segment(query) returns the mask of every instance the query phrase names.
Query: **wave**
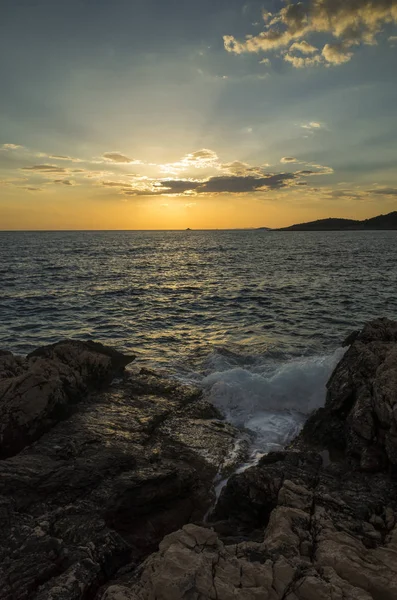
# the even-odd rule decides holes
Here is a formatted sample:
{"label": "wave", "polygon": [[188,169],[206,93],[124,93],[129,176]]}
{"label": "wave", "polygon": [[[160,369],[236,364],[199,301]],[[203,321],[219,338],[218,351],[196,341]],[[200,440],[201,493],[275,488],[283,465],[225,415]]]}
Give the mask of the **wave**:
{"label": "wave", "polygon": [[273,360],[266,360],[259,365],[239,366],[213,372],[202,379],[201,384],[209,400],[218,407],[228,421],[251,432],[253,439],[252,451],[255,456],[284,447],[298,434],[308,415],[314,410],[324,405],[326,393],[326,384],[333,370],[343,355],[344,349],[339,349],[332,354],[291,359],[280,363]]}

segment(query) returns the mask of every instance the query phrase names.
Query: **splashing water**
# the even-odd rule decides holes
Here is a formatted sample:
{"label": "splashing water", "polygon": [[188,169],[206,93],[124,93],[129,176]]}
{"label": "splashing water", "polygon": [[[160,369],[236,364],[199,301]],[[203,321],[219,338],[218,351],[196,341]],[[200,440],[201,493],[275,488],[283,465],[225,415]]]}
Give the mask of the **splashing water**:
{"label": "splashing water", "polygon": [[250,432],[253,440],[251,460],[255,461],[266,452],[283,448],[298,434],[308,415],[314,410],[324,405],[327,381],[337,363],[343,355],[344,349],[340,349],[329,355],[308,357],[290,360],[277,364],[273,361],[254,366],[249,369],[240,367],[214,372],[204,377],[201,383],[207,396],[221,411],[229,422]]}

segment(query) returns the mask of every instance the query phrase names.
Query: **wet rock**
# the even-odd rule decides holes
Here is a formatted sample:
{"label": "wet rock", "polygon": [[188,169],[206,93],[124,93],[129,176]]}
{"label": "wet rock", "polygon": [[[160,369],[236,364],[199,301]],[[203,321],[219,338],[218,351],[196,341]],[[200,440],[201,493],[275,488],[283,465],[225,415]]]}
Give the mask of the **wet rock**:
{"label": "wet rock", "polygon": [[100,600],[125,600],[185,600],[192,598],[203,600],[255,600],[397,600],[397,482],[394,469],[396,465],[397,367],[397,323],[382,319],[369,324],[349,339],[350,347],[329,381],[326,406],[310,418],[302,433],[287,450],[268,454],[255,466],[230,478],[204,528],[189,525],[165,538],[158,551],[136,569],[114,581],[110,588],[105,587],[97,594]]}
{"label": "wet rock", "polygon": [[[25,359],[8,355],[0,358],[9,361],[9,374],[6,389],[8,405],[25,407],[34,396],[27,392],[19,398],[21,370],[30,378],[32,371],[45,382],[35,392],[34,397],[41,408],[29,422],[30,437],[24,433],[24,446],[19,453],[0,461],[0,600],[69,600],[93,598],[100,586],[113,578],[117,570],[127,565],[131,569],[157,548],[161,538],[192,520],[201,520],[213,500],[213,480],[228,462],[238,440],[236,430],[221,421],[221,415],[203,400],[199,390],[178,384],[146,370],[131,372],[101,390],[125,364],[126,358],[94,346],[67,342],[34,353]],[[73,412],[50,411],[49,406],[59,406],[57,393],[61,402],[73,402]],[[17,420],[15,429],[22,427]]]}
{"label": "wet rock", "polygon": [[[397,323],[382,319],[371,323],[349,339],[350,346],[328,383],[327,405],[309,419],[302,433],[286,451],[270,453],[255,466],[230,477],[207,521],[202,520],[213,499],[212,482],[216,474],[230,470],[244,452],[244,442],[195,388],[184,387],[149,370],[132,373],[109,390],[82,395],[75,411],[17,454],[0,462],[0,525],[2,533],[0,560],[0,600],[13,600],[351,600],[397,600],[397,494],[396,465]],[[4,354],[0,359],[8,378],[19,378],[24,372],[25,360]],[[27,360],[55,360],[52,349],[47,356],[36,356]]]}
{"label": "wet rock", "polygon": [[[397,529],[392,518],[385,524],[385,515],[394,515],[397,507],[397,484],[384,475],[376,474],[351,473],[346,464],[332,465],[324,469],[320,455],[290,452],[271,454],[257,466],[232,477],[222,494],[212,518],[224,519],[210,523],[204,528],[189,525],[165,538],[158,552],[146,560],[140,568],[116,584],[120,598],[143,600],[184,600],[188,598],[227,600],[232,599],[312,600],[337,598],[341,600],[395,600],[397,596]],[[227,521],[232,532],[240,534],[240,539],[233,538],[224,530]],[[110,600],[113,596],[105,589],[98,598]]]}
{"label": "wet rock", "polygon": [[39,349],[29,355],[24,359],[5,352],[0,353],[0,459],[10,456],[21,450],[28,444],[37,439],[55,423],[69,415],[75,405],[90,390],[99,388],[109,383],[116,375],[121,373],[125,366],[134,360],[133,356],[126,356],[121,353],[97,343],[66,340],[66,341]]}
{"label": "wet rock", "polygon": [[318,411],[307,421],[300,438],[309,444],[332,451],[339,450],[343,451],[347,457],[357,461],[365,471],[382,471],[388,464],[393,468],[397,467],[397,323],[386,319],[380,319],[367,324],[363,330],[354,337],[352,344],[336,368],[328,383],[327,398],[325,408]]}

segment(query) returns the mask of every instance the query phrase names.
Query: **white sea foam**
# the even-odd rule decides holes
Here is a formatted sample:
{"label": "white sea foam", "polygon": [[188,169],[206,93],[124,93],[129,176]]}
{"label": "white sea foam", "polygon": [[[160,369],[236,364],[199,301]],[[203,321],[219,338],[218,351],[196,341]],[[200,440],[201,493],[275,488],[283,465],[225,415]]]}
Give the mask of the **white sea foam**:
{"label": "white sea foam", "polygon": [[202,385],[208,397],[221,411],[229,422],[252,431],[253,438],[253,459],[271,450],[282,448],[298,434],[307,416],[315,409],[324,405],[326,391],[326,383],[335,366],[344,353],[342,348],[330,355],[306,357],[279,363],[265,361],[260,365],[252,365],[247,368],[237,367],[214,372],[203,378]]}

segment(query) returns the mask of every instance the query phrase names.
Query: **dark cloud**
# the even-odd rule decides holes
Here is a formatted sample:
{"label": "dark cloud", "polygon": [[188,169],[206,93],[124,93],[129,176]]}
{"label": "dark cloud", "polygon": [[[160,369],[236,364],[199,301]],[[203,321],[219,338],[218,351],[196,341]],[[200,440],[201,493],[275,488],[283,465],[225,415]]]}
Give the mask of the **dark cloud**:
{"label": "dark cloud", "polygon": [[382,195],[397,196],[397,188],[384,188],[382,189],[374,190],[371,192],[379,195]]}
{"label": "dark cloud", "polygon": [[54,165],[42,164],[38,164],[40,165],[36,165],[29,167],[22,167],[22,170],[27,171],[32,171],[40,173],[65,173],[69,172],[65,168]]}
{"label": "dark cloud", "polygon": [[179,194],[183,193],[187,191],[193,191],[198,189],[203,183],[186,180],[163,180],[157,184],[156,187],[159,193],[172,193]]}
{"label": "dark cloud", "polygon": [[123,188],[128,186],[129,184],[125,182],[107,181],[101,181],[100,184],[101,186],[108,187],[116,187]]}
{"label": "dark cloud", "polygon": [[283,157],[280,162],[283,163],[295,163],[299,161],[294,157]]}
{"label": "dark cloud", "polygon": [[250,193],[260,191],[267,191],[284,188],[292,181],[296,179],[296,175],[292,173],[282,173],[256,177],[251,175],[241,176],[218,176],[212,177],[205,181],[181,180],[162,180],[156,183],[150,190],[133,189],[123,192],[129,195],[148,195],[183,194],[187,192],[194,192],[195,194]]}
{"label": "dark cloud", "polygon": [[71,180],[64,179],[60,179],[58,180],[54,180],[53,183],[58,184],[64,185],[67,186],[71,186],[75,185],[75,182]]}
{"label": "dark cloud", "polygon": [[206,182],[200,185],[198,189],[198,193],[241,193],[254,192],[260,190],[278,189],[286,186],[288,181],[295,179],[295,175],[291,173],[279,173],[281,174],[270,175],[262,177],[246,176],[226,176],[212,177]]}

